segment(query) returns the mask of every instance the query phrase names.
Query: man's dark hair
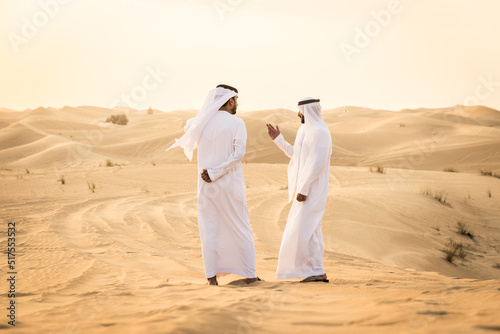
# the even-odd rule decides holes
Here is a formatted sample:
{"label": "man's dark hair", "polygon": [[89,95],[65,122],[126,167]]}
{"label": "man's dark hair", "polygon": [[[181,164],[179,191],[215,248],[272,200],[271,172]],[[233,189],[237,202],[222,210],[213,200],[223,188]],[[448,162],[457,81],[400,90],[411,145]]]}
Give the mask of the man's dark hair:
{"label": "man's dark hair", "polygon": [[[219,84],[216,88],[222,87],[223,88],[231,90],[237,93],[238,93],[238,90],[235,88],[231,86],[223,84]],[[222,108],[226,107],[231,99],[234,99],[234,97],[231,98],[223,105],[220,107]]]}

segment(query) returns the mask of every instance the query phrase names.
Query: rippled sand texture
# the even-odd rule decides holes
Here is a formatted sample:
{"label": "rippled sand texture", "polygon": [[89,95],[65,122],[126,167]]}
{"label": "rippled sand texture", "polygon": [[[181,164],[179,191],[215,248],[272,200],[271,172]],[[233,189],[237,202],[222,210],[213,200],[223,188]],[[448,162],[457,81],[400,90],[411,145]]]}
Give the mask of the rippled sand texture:
{"label": "rippled sand texture", "polygon": [[[195,112],[162,112],[130,111],[128,125],[105,128],[100,121],[118,111],[92,107],[41,108],[23,112],[0,110],[0,172],[2,232],[1,246],[5,254],[7,221],[17,222],[17,333],[431,333],[491,333],[500,330],[498,315],[500,307],[500,178],[480,175],[479,169],[500,173],[500,113],[485,107],[457,107],[441,110],[408,110],[397,113],[359,108],[341,108],[323,113],[332,132],[334,145],[328,202],[323,222],[326,267],[331,283],[300,284],[296,280],[278,281],[274,279],[281,237],[290,206],[287,202],[286,157],[266,138],[265,123],[279,124],[287,140],[293,141],[298,124],[294,112],[284,110],[252,112],[240,115],[246,121],[249,137],[245,165],[248,205],[256,246],[258,275],[266,281],[249,285],[233,274],[220,279],[218,288],[205,285],[196,215],[196,163],[187,163],[180,150],[164,153],[165,148],[181,135],[185,120]],[[452,264],[446,260],[443,250],[450,241],[463,244],[466,258],[455,257]],[[11,332],[6,319],[7,283],[3,276],[1,280],[2,309],[0,331]],[[473,237],[457,234],[457,221],[465,221]],[[385,174],[368,171],[383,165]],[[7,272],[6,260],[1,262],[2,273]],[[432,196],[442,192],[442,203]],[[442,171],[452,167],[457,173]]]}

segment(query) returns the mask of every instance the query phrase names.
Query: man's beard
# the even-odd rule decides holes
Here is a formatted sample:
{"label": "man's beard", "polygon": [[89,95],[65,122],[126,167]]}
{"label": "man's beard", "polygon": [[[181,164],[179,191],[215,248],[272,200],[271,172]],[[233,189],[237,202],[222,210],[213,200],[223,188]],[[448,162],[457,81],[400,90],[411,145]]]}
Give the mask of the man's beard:
{"label": "man's beard", "polygon": [[232,111],[230,111],[232,115],[235,115],[237,110],[237,106],[235,106],[230,110]]}
{"label": "man's beard", "polygon": [[301,123],[304,124],[305,124],[305,120],[304,115],[298,117],[301,119]]}

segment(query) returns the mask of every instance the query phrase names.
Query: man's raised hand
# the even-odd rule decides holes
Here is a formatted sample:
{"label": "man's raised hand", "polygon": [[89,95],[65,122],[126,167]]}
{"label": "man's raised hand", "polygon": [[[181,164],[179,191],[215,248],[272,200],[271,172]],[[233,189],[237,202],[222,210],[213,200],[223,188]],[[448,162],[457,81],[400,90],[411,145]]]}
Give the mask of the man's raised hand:
{"label": "man's raised hand", "polygon": [[202,179],[206,182],[209,183],[213,181],[211,180],[209,175],[207,171],[207,169],[204,169],[201,174]]}
{"label": "man's raised hand", "polygon": [[268,133],[272,140],[273,140],[280,135],[280,131],[278,126],[277,125],[275,129],[271,124],[266,124],[268,129]]}

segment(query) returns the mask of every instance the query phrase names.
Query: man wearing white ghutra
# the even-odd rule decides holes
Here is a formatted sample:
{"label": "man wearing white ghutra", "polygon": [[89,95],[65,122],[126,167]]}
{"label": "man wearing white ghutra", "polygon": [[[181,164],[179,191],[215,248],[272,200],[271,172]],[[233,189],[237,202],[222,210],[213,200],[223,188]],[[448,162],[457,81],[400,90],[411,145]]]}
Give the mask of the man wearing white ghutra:
{"label": "man wearing white ghutra", "polygon": [[187,157],[191,160],[194,149],[198,149],[197,153],[198,163],[198,223],[202,247],[202,253],[205,275],[210,285],[218,285],[217,278],[229,273],[235,274],[246,277],[248,284],[260,280],[255,273],[255,249],[252,231],[250,230],[248,208],[247,210],[244,176],[241,160],[245,154],[247,134],[244,122],[236,116],[238,93],[237,89],[227,85],[220,85],[210,92],[203,106],[195,118],[188,120],[185,127],[185,134],[172,145],[167,151],[178,146],[182,147]]}
{"label": "man wearing white ghutra", "polygon": [[321,223],[326,204],[329,185],[329,175],[330,159],[332,152],[332,142],[331,135],[321,115],[320,99],[306,98],[297,103],[299,110],[298,114],[302,124],[299,129],[293,146],[286,142],[278,127],[267,123],[269,136],[282,151],[291,159],[288,169],[288,180],[289,202],[296,196],[289,213],[281,244],[276,275],[276,279],[284,279],[305,278],[300,282],[329,282],[323,264],[324,245],[321,229]]}

